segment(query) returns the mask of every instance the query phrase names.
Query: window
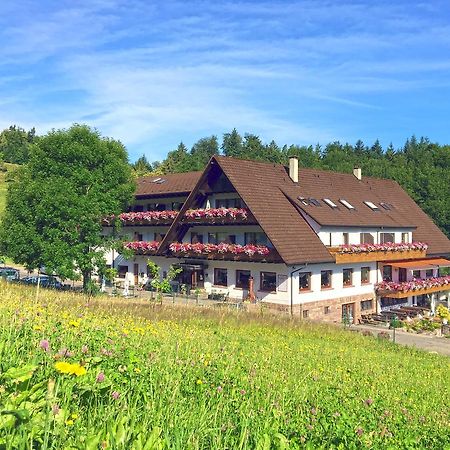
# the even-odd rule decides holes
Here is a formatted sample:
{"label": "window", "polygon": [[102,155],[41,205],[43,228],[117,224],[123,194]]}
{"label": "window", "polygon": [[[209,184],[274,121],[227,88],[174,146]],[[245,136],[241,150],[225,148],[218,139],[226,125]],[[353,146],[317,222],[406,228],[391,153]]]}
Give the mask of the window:
{"label": "window", "polygon": [[381,205],[383,209],[387,210],[391,210],[394,209],[393,205],[389,203],[381,202],[380,201],[380,205]]}
{"label": "window", "polygon": [[244,234],[245,242],[246,246],[247,244],[262,245],[266,245],[268,244],[268,240],[265,234],[261,232],[248,232]]}
{"label": "window", "polygon": [[360,307],[361,311],[364,311],[373,309],[373,300],[371,299],[369,300],[361,301],[360,303]]}
{"label": "window", "polygon": [[218,268],[214,268],[214,285],[220,286],[224,286],[226,287],[228,285],[227,280],[227,269]]}
{"label": "window", "polygon": [[349,245],[349,234],[348,232],[344,232],[343,235],[343,244],[345,245]]}
{"label": "window", "polygon": [[384,232],[380,233],[380,244],[393,243],[395,242],[395,234],[393,233],[387,233]]}
{"label": "window", "polygon": [[347,269],[343,269],[343,283],[344,287],[352,286],[353,284],[353,269],[351,268],[345,268]]}
{"label": "window", "polygon": [[250,271],[246,270],[237,270],[236,273],[236,286],[237,288],[248,289],[249,287],[249,279],[251,275]]}
{"label": "window", "polygon": [[301,272],[303,273],[299,273],[299,290],[300,292],[305,291],[310,291],[311,289],[311,272]]}
{"label": "window", "polygon": [[133,210],[135,212],[143,212],[144,208],[144,206],[142,205],[134,205]]}
{"label": "window", "polygon": [[388,265],[384,265],[386,266],[383,266],[382,275],[383,281],[392,281],[392,266]]}
{"label": "window", "polygon": [[135,232],[134,235],[134,241],[143,241],[143,235],[140,233]]}
{"label": "window", "polygon": [[337,206],[333,201],[328,198],[324,198],[323,201],[329,206],[334,209],[338,207]]}
{"label": "window", "polygon": [[215,203],[215,207],[218,208],[241,208],[243,204],[242,200],[239,198],[230,198],[228,199],[216,199]]}
{"label": "window", "polygon": [[263,291],[268,292],[272,292],[276,291],[276,273],[272,272],[260,272],[260,290]]}
{"label": "window", "polygon": [[369,284],[370,282],[370,267],[361,267],[361,284]]}
{"label": "window", "polygon": [[203,243],[203,234],[202,234],[195,232],[191,232],[191,242],[192,244],[199,243]]}
{"label": "window", "polygon": [[377,206],[373,203],[369,201],[364,201],[364,204],[374,211],[378,211],[379,210],[378,206]]}
{"label": "window", "polygon": [[402,233],[401,238],[401,242],[404,243],[409,243],[409,233]]}
{"label": "window", "polygon": [[303,318],[306,319],[309,317],[309,310],[303,310],[302,315]]}
{"label": "window", "polygon": [[160,233],[156,232],[155,234],[154,232],[154,239],[156,242],[160,242],[164,239],[165,235],[165,233]]}
{"label": "window", "polygon": [[235,244],[236,242],[236,236],[234,235],[230,235],[226,233],[208,233],[208,243],[215,244],[224,243],[231,244]]}
{"label": "window", "polygon": [[331,288],[332,284],[332,271],[330,270],[324,270],[326,271],[321,271],[321,289],[326,289]]}
{"label": "window", "polygon": [[152,204],[148,204],[147,207],[148,211],[162,211],[166,210],[166,205],[162,203],[150,203]]}
{"label": "window", "polygon": [[320,202],[318,200],[314,198],[309,198],[308,200],[310,205],[317,206],[321,206]]}
{"label": "window", "polygon": [[121,278],[125,278],[126,274],[128,271],[128,266],[126,265],[119,265],[118,268],[118,277]]}
{"label": "window", "polygon": [[360,236],[360,243],[363,244],[374,244],[374,238],[372,234],[370,233],[361,233]]}
{"label": "window", "polygon": [[420,270],[413,270],[413,278],[420,278]]}
{"label": "window", "polygon": [[426,278],[430,278],[433,277],[433,269],[427,269],[426,272]]}
{"label": "window", "polygon": [[350,210],[354,210],[355,209],[354,206],[344,199],[340,199],[339,201],[347,208]]}
{"label": "window", "polygon": [[407,272],[406,268],[399,268],[399,282],[406,282],[407,280]]}
{"label": "window", "polygon": [[183,204],[182,202],[172,202],[171,209],[174,211],[179,211],[181,208]]}
{"label": "window", "polygon": [[330,306],[325,306],[324,309],[324,314],[327,315],[331,312],[330,310]]}

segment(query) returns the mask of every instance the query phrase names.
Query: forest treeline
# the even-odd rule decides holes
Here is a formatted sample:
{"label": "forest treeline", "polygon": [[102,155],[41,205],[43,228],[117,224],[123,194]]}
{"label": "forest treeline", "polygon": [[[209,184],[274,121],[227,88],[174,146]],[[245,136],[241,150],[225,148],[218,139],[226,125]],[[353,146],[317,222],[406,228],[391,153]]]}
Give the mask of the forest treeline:
{"label": "forest treeline", "polygon": [[[432,142],[427,138],[409,137],[401,148],[394,148],[391,143],[386,149],[382,147],[378,140],[370,146],[359,140],[354,144],[334,142],[323,145],[308,146],[290,145],[279,146],[274,140],[266,144],[256,134],[241,134],[235,129],[224,134],[221,141],[215,136],[201,138],[189,149],[181,142],[176,149],[168,152],[166,158],[161,161],[150,161],[146,155],[141,156],[132,166],[136,175],[176,173],[203,169],[212,155],[217,154],[239,158],[259,160],[287,164],[289,155],[297,155],[301,166],[311,168],[351,173],[354,166],[360,166],[365,176],[395,179],[450,238],[450,145],[442,145]],[[35,139],[39,139],[34,130],[27,131],[19,127],[13,126],[0,133],[0,154],[5,162],[23,163],[27,161],[29,149]]]}

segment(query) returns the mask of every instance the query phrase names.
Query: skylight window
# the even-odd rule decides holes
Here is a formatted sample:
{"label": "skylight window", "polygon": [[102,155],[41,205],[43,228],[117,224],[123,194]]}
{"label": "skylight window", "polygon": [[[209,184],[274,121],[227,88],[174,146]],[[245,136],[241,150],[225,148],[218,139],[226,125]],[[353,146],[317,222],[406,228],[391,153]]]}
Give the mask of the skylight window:
{"label": "skylight window", "polygon": [[383,202],[380,202],[380,206],[381,205],[383,209],[388,210],[390,210],[394,208],[392,204],[387,203]]}
{"label": "skylight window", "polygon": [[375,211],[379,210],[378,206],[377,206],[373,203],[369,201],[364,201],[365,204],[374,211]]}
{"label": "skylight window", "polygon": [[312,205],[317,206],[321,206],[320,202],[314,198],[309,198],[309,203]]}
{"label": "skylight window", "polygon": [[327,198],[323,198],[323,201],[329,206],[334,209],[335,208],[337,208],[337,205],[331,200]]}
{"label": "skylight window", "polygon": [[160,184],[164,183],[166,180],[162,178],[158,177],[160,178],[157,178],[151,181],[154,182],[152,183]]}
{"label": "skylight window", "polygon": [[354,206],[344,199],[340,199],[339,201],[347,208],[350,210],[354,210],[355,209]]}
{"label": "skylight window", "polygon": [[309,204],[308,200],[306,198],[302,197],[298,197],[298,198],[300,201],[304,206],[308,206]]}

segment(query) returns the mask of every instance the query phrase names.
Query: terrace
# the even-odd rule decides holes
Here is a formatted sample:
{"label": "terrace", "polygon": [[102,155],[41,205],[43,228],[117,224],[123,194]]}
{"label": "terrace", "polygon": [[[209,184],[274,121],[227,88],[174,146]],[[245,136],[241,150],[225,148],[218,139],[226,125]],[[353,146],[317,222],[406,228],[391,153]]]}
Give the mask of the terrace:
{"label": "terrace", "polygon": [[420,242],[414,242],[412,243],[396,243],[343,245],[336,247],[328,247],[329,252],[336,258],[336,263],[368,262],[375,261],[391,261],[422,258],[426,257],[427,244]]}

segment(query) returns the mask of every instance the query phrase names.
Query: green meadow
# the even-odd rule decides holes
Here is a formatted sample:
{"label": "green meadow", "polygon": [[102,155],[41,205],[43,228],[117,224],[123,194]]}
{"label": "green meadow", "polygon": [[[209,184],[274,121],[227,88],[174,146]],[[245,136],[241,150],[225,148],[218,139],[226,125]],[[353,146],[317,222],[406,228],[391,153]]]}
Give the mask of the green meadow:
{"label": "green meadow", "polygon": [[450,440],[450,358],[402,347],[335,327],[301,322],[278,316],[216,311],[210,308],[164,307],[150,303],[104,298],[91,299],[75,294],[41,290],[37,299],[35,290],[19,286],[0,284],[0,449],[358,449],[448,449]]}

